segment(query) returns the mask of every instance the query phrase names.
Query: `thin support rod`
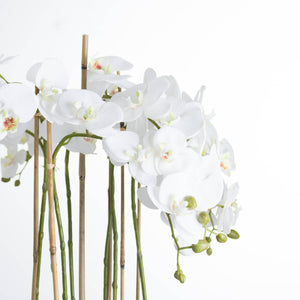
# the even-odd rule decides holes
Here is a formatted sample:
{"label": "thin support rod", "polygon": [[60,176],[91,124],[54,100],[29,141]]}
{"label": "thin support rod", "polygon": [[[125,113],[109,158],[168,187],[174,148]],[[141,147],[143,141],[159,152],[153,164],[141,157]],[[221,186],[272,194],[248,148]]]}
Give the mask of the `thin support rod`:
{"label": "thin support rod", "polygon": [[48,176],[48,188],[49,210],[49,225],[50,243],[51,265],[53,281],[54,300],[59,300],[58,281],[57,266],[56,251],[55,228],[54,200],[53,174],[54,166],[52,160],[52,128],[51,123],[47,120],[47,156],[48,164],[47,162]]}
{"label": "thin support rod", "polygon": [[[37,281],[38,261],[38,255],[39,251],[38,250],[39,236],[38,232],[39,228],[39,113],[37,112],[34,117],[34,206],[34,213],[33,211],[34,217],[33,228],[34,232],[33,239],[33,264],[32,287],[32,292],[31,299],[34,300],[36,299],[36,285]],[[36,87],[36,94],[38,93],[38,89]]]}
{"label": "thin support rod", "polygon": [[120,292],[121,300],[124,300],[125,294],[125,243],[125,183],[124,166],[122,166],[121,169],[121,239],[120,260],[120,265],[121,271],[120,269],[121,281],[121,285]]}
{"label": "thin support rod", "polygon": [[[85,300],[85,155],[80,152],[79,159],[79,173],[80,189],[79,193],[80,197],[79,202],[79,300]],[[86,90],[87,84],[87,64],[88,42],[88,35],[83,35],[82,40],[82,50],[81,73],[81,88]]]}
{"label": "thin support rod", "polygon": [[[140,274],[138,262],[138,258],[137,260],[136,278],[136,300],[139,300],[140,298]],[[137,216],[138,228],[138,232],[141,239],[141,204],[138,198],[137,205]],[[138,182],[138,188],[142,187],[141,186],[140,182],[139,184]]]}

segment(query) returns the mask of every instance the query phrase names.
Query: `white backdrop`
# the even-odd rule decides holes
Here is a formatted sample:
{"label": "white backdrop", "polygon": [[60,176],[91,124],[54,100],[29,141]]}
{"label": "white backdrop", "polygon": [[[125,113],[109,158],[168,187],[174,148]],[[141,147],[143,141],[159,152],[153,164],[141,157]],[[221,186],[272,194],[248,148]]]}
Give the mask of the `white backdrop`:
{"label": "white backdrop", "polygon": [[[265,300],[286,299],[295,300],[300,298],[299,188],[300,148],[299,138],[300,68],[299,15],[300,1],[253,0],[177,1],[173,0],[159,1],[130,0],[124,1],[68,1],[0,0],[0,52],[19,56],[8,65],[2,66],[0,72],[12,81],[24,81],[26,70],[35,62],[48,57],[58,57],[64,61],[71,74],[71,87],[80,87],[81,34],[89,33],[89,54],[118,55],[134,63],[133,80],[141,81],[145,67],[153,67],[160,75],[173,74],[182,88],[193,96],[202,84],[206,85],[205,106],[214,108],[216,116],[213,121],[222,137],[226,137],[234,147],[237,164],[235,175],[241,186],[239,200],[243,208],[237,227],[241,235],[240,241],[230,241],[224,245],[215,245],[212,257],[201,254],[181,259],[182,268],[188,279],[183,286],[172,277],[176,267],[176,253],[168,228],[161,223],[158,212],[143,208],[142,237],[149,300],[216,299],[250,299]],[[30,299],[32,264],[32,163],[23,175],[21,187],[14,188],[12,183],[0,183],[0,300]],[[107,161],[99,146],[100,156],[87,157],[87,239],[86,243],[87,265],[87,299],[102,299],[102,274],[106,213]],[[126,299],[135,299],[135,249],[128,200],[127,204]],[[45,233],[40,292],[40,300],[52,299],[48,235],[46,226]],[[78,222],[77,155],[72,155],[73,208],[75,244],[75,264],[78,260],[77,242]],[[66,216],[66,199],[63,185],[59,185],[62,213]],[[63,182],[63,164],[60,156],[59,182]],[[65,239],[67,240],[67,224],[65,224]]]}

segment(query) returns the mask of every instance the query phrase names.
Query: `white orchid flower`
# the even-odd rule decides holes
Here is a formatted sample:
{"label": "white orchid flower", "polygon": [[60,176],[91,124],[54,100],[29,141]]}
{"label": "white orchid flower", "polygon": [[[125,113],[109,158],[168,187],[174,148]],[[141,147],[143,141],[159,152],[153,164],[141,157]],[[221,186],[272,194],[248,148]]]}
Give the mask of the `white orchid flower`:
{"label": "white orchid flower", "polygon": [[10,178],[14,177],[17,173],[18,167],[19,165],[24,163],[26,158],[26,151],[23,149],[18,151],[16,146],[10,146],[12,147],[7,147],[7,155],[3,158],[1,158],[1,176],[4,178]]}
{"label": "white orchid flower", "polygon": [[149,118],[153,119],[161,116],[165,114],[169,109],[170,105],[161,98],[162,94],[166,91],[169,86],[168,80],[164,77],[159,77],[152,81],[146,84],[146,83],[136,85],[123,92],[115,94],[111,99],[111,102],[118,104],[122,109],[124,113],[124,122],[131,122],[136,121],[139,117]]}
{"label": "white orchid flower", "polygon": [[91,59],[88,65],[88,72],[87,89],[95,92],[101,96],[107,91],[109,95],[113,95],[118,92],[118,88],[127,88],[133,85],[128,81],[129,75],[117,75],[117,71],[124,71],[128,70],[132,68],[132,64],[123,59],[119,57],[114,56],[110,56],[102,57],[96,56]]}
{"label": "white orchid flower", "polygon": [[147,202],[149,208],[149,202],[155,206],[168,213],[171,213],[180,216],[208,210],[219,203],[223,192],[223,181],[221,171],[219,167],[219,161],[215,147],[210,154],[203,157],[198,157],[194,162],[190,168],[186,169],[186,171],[181,171],[168,175],[163,178],[158,186],[147,186],[147,194],[142,194],[140,200],[143,202]]}
{"label": "white orchid flower", "polygon": [[39,97],[39,109],[42,114],[47,120],[51,122],[55,122],[61,124],[64,122],[63,117],[63,112],[59,111],[58,106],[59,99],[61,94],[63,90],[67,88],[68,82],[68,76],[65,68],[61,61],[57,59],[53,58],[49,58],[41,62],[35,64],[28,70],[27,75],[27,80],[32,82],[39,90],[38,99]]}
{"label": "white orchid flower", "polygon": [[37,99],[31,89],[23,84],[6,84],[1,86],[0,87],[0,140],[4,139],[8,135],[16,132],[20,126],[19,124],[25,123],[32,119],[36,111],[37,107]]}
{"label": "white orchid flower", "polygon": [[119,133],[113,136],[108,137],[103,140],[103,147],[109,157],[114,164],[119,165],[129,163],[129,169],[132,176],[141,183],[147,185],[155,185],[158,176],[165,175],[183,170],[192,164],[192,160],[196,153],[190,149],[186,147],[186,140],[184,134],[180,131],[174,128],[165,127],[159,130],[151,131],[146,134],[142,141],[136,133],[128,131]]}
{"label": "white orchid flower", "polygon": [[[181,94],[178,84],[173,76],[167,76],[165,77],[169,82],[169,87],[162,96],[164,103],[165,107],[168,107],[168,110],[162,115],[158,117],[153,116],[153,119],[157,122],[160,127],[168,126],[176,128],[182,131],[185,135],[187,139],[191,138],[201,131],[204,125],[204,118],[202,110],[202,106],[196,101],[190,101],[190,98],[185,96],[185,93]],[[155,79],[155,72],[150,72],[148,71],[145,77],[148,82]]]}
{"label": "white orchid flower", "polygon": [[229,188],[225,185],[222,199],[219,204],[218,207],[216,215],[217,219],[217,224],[218,230],[222,231],[227,234],[229,234],[231,229],[235,224],[239,213],[241,208],[238,205],[236,201],[236,197],[238,193],[239,189],[239,185],[236,183],[232,185]]}
{"label": "white orchid flower", "polygon": [[90,132],[104,136],[111,134],[113,131],[112,127],[123,120],[123,114],[121,109],[116,104],[103,101],[100,96],[93,92],[88,90],[77,90],[67,90],[61,94],[58,104],[59,111],[63,112],[64,122],[73,125],[80,126],[84,131],[87,130]]}
{"label": "white orchid flower", "polygon": [[219,146],[220,165],[222,170],[225,174],[229,176],[231,172],[231,171],[235,169],[235,165],[233,149],[232,148],[228,141],[225,139],[224,139],[220,141]]}
{"label": "white orchid flower", "polygon": [[33,122],[31,119],[29,122],[25,123],[19,123],[19,127],[17,132],[7,135],[2,141],[1,139],[0,143],[6,146],[7,147],[13,147],[19,145],[24,145],[26,150],[28,151],[31,156],[33,156],[34,148],[34,138],[25,131],[29,128],[32,132]]}

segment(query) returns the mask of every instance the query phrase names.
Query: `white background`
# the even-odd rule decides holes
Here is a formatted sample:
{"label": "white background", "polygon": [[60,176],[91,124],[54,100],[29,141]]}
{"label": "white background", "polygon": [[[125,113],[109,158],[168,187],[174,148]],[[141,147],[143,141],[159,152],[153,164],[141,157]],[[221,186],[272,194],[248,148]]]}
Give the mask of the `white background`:
{"label": "white background", "polygon": [[[142,239],[149,300],[214,299],[286,299],[295,300],[300,298],[299,195],[300,177],[299,173],[300,145],[299,141],[300,63],[300,6],[299,1],[240,1],[188,1],[146,1],[142,0],[112,1],[26,1],[0,0],[0,51],[8,55],[19,55],[14,61],[0,70],[10,81],[24,81],[26,70],[35,62],[48,57],[60,57],[70,71],[72,87],[80,87],[81,34],[89,33],[91,55],[98,52],[102,55],[118,55],[132,62],[135,66],[131,73],[135,81],[141,81],[145,67],[153,67],[160,75],[173,74],[182,88],[193,96],[202,84],[207,86],[204,105],[215,108],[216,116],[213,121],[221,136],[226,137],[234,147],[237,164],[235,175],[241,186],[239,200],[243,208],[237,226],[242,238],[222,245],[215,243],[211,257],[202,254],[181,258],[181,266],[188,280],[182,285],[174,279],[176,256],[169,230],[160,220],[158,212],[143,208]],[[14,188],[12,183],[0,183],[0,300],[30,299],[32,264],[32,163],[25,172],[21,187]],[[87,184],[86,299],[102,299],[102,271],[106,215],[107,161],[100,146],[100,156],[87,157]],[[128,198],[127,203],[128,216],[126,234],[126,299],[135,299],[135,250]],[[48,235],[46,225],[45,232],[40,292],[40,300],[52,299]],[[77,155],[73,154],[72,167],[74,230],[76,271],[78,260],[78,202]],[[66,220],[66,202],[63,184],[63,163],[59,160],[57,173],[63,216]],[[65,238],[67,242],[67,224],[65,223]]]}

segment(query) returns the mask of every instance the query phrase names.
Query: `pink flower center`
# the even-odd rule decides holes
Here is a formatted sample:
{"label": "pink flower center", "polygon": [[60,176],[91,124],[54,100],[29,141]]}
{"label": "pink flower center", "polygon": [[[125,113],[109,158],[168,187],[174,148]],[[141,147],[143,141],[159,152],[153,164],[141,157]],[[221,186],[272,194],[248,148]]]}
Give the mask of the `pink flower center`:
{"label": "pink flower center", "polygon": [[9,131],[15,128],[16,126],[15,120],[12,116],[11,118],[7,117],[3,123],[4,126],[7,131]]}
{"label": "pink flower center", "polygon": [[101,70],[102,68],[102,66],[97,62],[95,62],[92,67],[97,70]]}

